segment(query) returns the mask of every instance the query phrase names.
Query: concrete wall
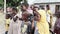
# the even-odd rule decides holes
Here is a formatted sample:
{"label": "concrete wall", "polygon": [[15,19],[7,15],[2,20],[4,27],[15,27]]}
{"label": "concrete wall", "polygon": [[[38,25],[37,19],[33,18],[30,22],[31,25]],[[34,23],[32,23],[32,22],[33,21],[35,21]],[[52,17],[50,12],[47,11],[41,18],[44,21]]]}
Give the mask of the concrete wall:
{"label": "concrete wall", "polygon": [[57,4],[50,4],[50,9],[54,15],[55,12],[55,9],[56,5],[60,5],[60,4],[56,3]]}
{"label": "concrete wall", "polygon": [[[51,12],[54,14],[55,13],[55,9],[56,5],[60,5],[60,4],[56,3],[57,4],[49,4]],[[46,5],[49,5],[47,4],[38,4],[40,5],[44,5],[45,11],[46,9]]]}
{"label": "concrete wall", "polygon": [[27,0],[30,4],[31,2],[34,3],[43,3],[54,2],[60,2],[60,0],[34,0],[30,1],[32,0]]}
{"label": "concrete wall", "polygon": [[50,9],[54,15],[55,12],[55,4],[50,4]]}
{"label": "concrete wall", "polygon": [[[54,14],[55,12],[55,4],[49,4],[51,12]],[[41,4],[39,5],[44,5],[45,11],[46,9],[46,5],[48,4]]]}
{"label": "concrete wall", "polygon": [[[49,4],[50,5],[50,9],[54,15],[55,11],[55,7],[56,5],[60,5],[60,3],[57,2],[60,2],[60,0],[31,0],[33,1],[29,0],[28,1],[29,4],[40,3],[39,5],[45,5],[44,6],[44,7],[46,11],[46,5]],[[41,4],[41,3],[42,3],[43,4]],[[44,3],[45,3],[46,4],[44,4]]]}

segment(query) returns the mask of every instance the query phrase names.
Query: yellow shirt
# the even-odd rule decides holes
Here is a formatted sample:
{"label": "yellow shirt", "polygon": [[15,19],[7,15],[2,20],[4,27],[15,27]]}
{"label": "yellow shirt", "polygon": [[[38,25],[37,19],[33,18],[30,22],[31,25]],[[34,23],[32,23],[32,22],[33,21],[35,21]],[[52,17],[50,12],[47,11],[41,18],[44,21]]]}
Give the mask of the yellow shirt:
{"label": "yellow shirt", "polygon": [[8,24],[10,23],[10,19],[6,19],[6,23],[5,28],[6,26],[6,30],[7,32],[9,28]]}
{"label": "yellow shirt", "polygon": [[50,10],[47,10],[47,13],[51,15],[52,14]]}
{"label": "yellow shirt", "polygon": [[37,22],[37,26],[39,34],[49,34],[49,26],[46,20],[46,12],[44,10],[40,10],[38,11],[41,16],[40,20],[41,21]]}
{"label": "yellow shirt", "polygon": [[51,10],[47,10],[47,14],[49,14],[49,17],[47,19],[51,18],[50,19],[50,23],[52,27],[52,16],[53,18]]}

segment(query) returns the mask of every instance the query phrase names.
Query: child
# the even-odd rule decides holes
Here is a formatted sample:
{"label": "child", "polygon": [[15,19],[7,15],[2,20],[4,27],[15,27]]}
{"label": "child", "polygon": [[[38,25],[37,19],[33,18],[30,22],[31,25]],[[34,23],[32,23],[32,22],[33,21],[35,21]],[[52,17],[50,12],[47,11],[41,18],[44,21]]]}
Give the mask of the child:
{"label": "child", "polygon": [[56,34],[60,34],[60,12],[57,12],[56,15],[57,19],[54,27],[54,31]]}
{"label": "child", "polygon": [[22,28],[22,33],[25,34],[32,34],[33,24],[33,20],[32,23],[30,22],[29,17],[30,14],[26,12],[25,12],[22,14],[23,21],[22,25],[23,23]]}
{"label": "child", "polygon": [[8,14],[6,14],[6,23],[5,28],[6,26],[6,30],[5,34],[9,33],[8,32],[10,20],[10,15]]}
{"label": "child", "polygon": [[44,9],[42,9],[38,11],[39,15],[38,14],[39,18],[38,16],[37,26],[39,34],[49,34],[49,26],[46,20],[46,13]]}

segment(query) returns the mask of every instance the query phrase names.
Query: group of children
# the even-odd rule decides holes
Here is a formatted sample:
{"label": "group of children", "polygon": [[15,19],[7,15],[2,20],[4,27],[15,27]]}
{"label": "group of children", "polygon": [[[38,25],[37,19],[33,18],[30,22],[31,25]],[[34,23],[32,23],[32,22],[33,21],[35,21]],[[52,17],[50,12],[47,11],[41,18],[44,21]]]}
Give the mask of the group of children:
{"label": "group of children", "polygon": [[[50,34],[49,29],[49,24],[51,26],[50,22],[51,20],[50,21],[51,15],[52,15],[50,11],[49,6],[47,6],[47,10],[46,12],[43,8],[39,10],[39,8],[35,6],[33,6],[29,7],[29,5],[24,3],[22,3],[21,7],[21,11],[19,11],[23,13],[22,14],[18,14],[18,10],[16,8],[12,8],[12,13],[10,14],[6,14],[6,30],[5,34]],[[47,14],[47,15],[46,16],[46,14]],[[20,18],[20,16],[21,16],[21,17]]]}

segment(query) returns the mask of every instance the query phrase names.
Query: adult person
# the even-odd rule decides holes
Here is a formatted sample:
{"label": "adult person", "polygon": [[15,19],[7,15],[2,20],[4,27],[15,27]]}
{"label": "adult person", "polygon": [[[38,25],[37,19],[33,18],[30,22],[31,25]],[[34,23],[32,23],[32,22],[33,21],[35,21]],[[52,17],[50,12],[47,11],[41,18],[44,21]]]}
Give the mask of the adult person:
{"label": "adult person", "polygon": [[49,26],[47,21],[46,20],[46,12],[43,8],[38,11],[39,15],[39,17],[37,23],[38,33],[41,34],[49,34]]}

